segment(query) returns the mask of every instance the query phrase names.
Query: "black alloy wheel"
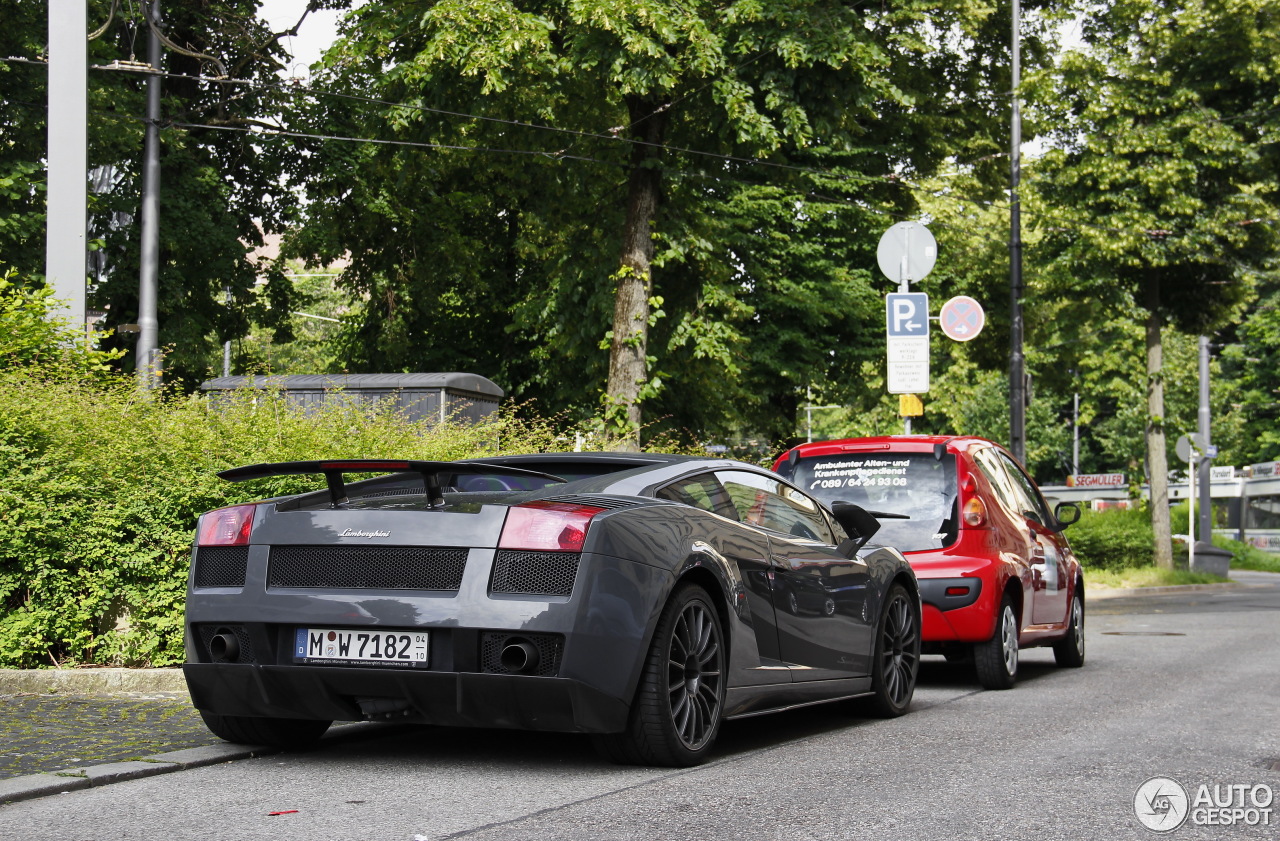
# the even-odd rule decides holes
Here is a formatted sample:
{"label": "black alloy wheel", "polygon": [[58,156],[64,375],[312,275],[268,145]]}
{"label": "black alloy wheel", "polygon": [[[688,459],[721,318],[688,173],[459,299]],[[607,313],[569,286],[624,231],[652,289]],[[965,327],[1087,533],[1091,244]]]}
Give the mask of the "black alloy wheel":
{"label": "black alloy wheel", "polygon": [[1072,600],[1067,634],[1063,639],[1053,645],[1053,650],[1056,664],[1063,667],[1077,668],[1083,666],[1085,660],[1084,605],[1079,591],[1080,586],[1077,582],[1076,591]]}
{"label": "black alloy wheel", "polygon": [[919,602],[903,585],[895,583],[888,591],[877,629],[872,672],[872,695],[867,703],[872,713],[880,717],[898,717],[906,712],[912,699],[918,676],[921,646],[921,619]]}
{"label": "black alloy wheel", "polygon": [[628,731],[596,737],[596,744],[605,756],[615,762],[683,767],[703,763],[711,750],[720,727],[725,693],[726,650],[720,620],[708,594],[700,587],[689,583],[678,588],[665,608],[657,626],[631,712]]}

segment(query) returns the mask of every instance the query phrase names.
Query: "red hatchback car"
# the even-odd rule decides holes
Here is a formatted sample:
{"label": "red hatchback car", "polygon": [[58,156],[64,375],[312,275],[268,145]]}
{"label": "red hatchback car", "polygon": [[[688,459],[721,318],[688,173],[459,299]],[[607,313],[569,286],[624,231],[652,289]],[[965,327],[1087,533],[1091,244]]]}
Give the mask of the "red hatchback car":
{"label": "red hatchback car", "polygon": [[1036,485],[1008,452],[994,442],[974,437],[924,436],[888,436],[818,442],[796,446],[777,460],[774,471],[828,504],[841,501],[859,505],[880,519],[881,527],[873,541],[902,550],[917,575],[923,606],[924,653],[945,654],[950,661],[972,659],[980,682],[987,689],[1007,689],[1015,685],[1020,647],[1051,646],[1059,666],[1083,666],[1085,590],[1081,567],[1061,532],[1079,519],[1080,509],[1074,503],[1061,503],[1051,512]]}

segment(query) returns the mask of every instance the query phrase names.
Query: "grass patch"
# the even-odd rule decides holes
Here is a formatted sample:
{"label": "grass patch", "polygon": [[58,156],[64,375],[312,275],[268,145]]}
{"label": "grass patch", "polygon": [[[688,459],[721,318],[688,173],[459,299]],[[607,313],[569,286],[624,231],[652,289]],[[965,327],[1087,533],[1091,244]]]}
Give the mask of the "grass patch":
{"label": "grass patch", "polygon": [[1269,553],[1247,544],[1234,540],[1214,535],[1214,545],[1232,552],[1231,569],[1237,569],[1280,573],[1280,555]]}
{"label": "grass patch", "polygon": [[1200,584],[1223,583],[1229,580],[1212,574],[1192,572],[1185,569],[1165,569],[1153,566],[1146,566],[1113,570],[1091,569],[1086,571],[1086,588],[1096,589],[1135,588]]}

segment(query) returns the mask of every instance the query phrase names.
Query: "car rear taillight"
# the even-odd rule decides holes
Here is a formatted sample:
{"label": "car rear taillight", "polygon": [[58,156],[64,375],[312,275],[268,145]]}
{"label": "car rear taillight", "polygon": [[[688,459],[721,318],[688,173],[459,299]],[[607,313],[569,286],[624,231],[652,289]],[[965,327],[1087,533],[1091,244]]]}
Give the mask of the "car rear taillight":
{"label": "car rear taillight", "polygon": [[591,518],[607,509],[593,506],[545,501],[536,501],[511,507],[498,543],[500,548],[540,551],[554,551],[577,552],[582,550]]}
{"label": "car rear taillight", "polygon": [[198,523],[197,546],[235,546],[248,544],[256,508],[256,504],[245,504],[215,510],[202,515]]}
{"label": "car rear taillight", "polygon": [[964,525],[971,528],[983,527],[986,521],[986,514],[985,505],[977,494],[977,488],[976,483],[972,475],[967,475],[961,484],[963,504],[961,514]]}

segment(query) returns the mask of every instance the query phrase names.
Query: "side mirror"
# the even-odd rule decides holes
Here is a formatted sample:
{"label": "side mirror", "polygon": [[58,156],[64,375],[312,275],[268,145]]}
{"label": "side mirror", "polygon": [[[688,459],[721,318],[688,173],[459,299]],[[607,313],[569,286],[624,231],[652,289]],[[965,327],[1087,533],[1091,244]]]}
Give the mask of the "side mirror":
{"label": "side mirror", "polygon": [[1054,517],[1056,521],[1056,525],[1053,530],[1059,532],[1078,521],[1081,516],[1081,510],[1077,504],[1073,502],[1060,502],[1055,506],[1054,513]]}
{"label": "side mirror", "polygon": [[880,528],[880,522],[869,512],[855,504],[841,501],[837,501],[831,504],[831,510],[836,520],[851,538],[840,545],[839,552],[849,557],[866,543]]}

